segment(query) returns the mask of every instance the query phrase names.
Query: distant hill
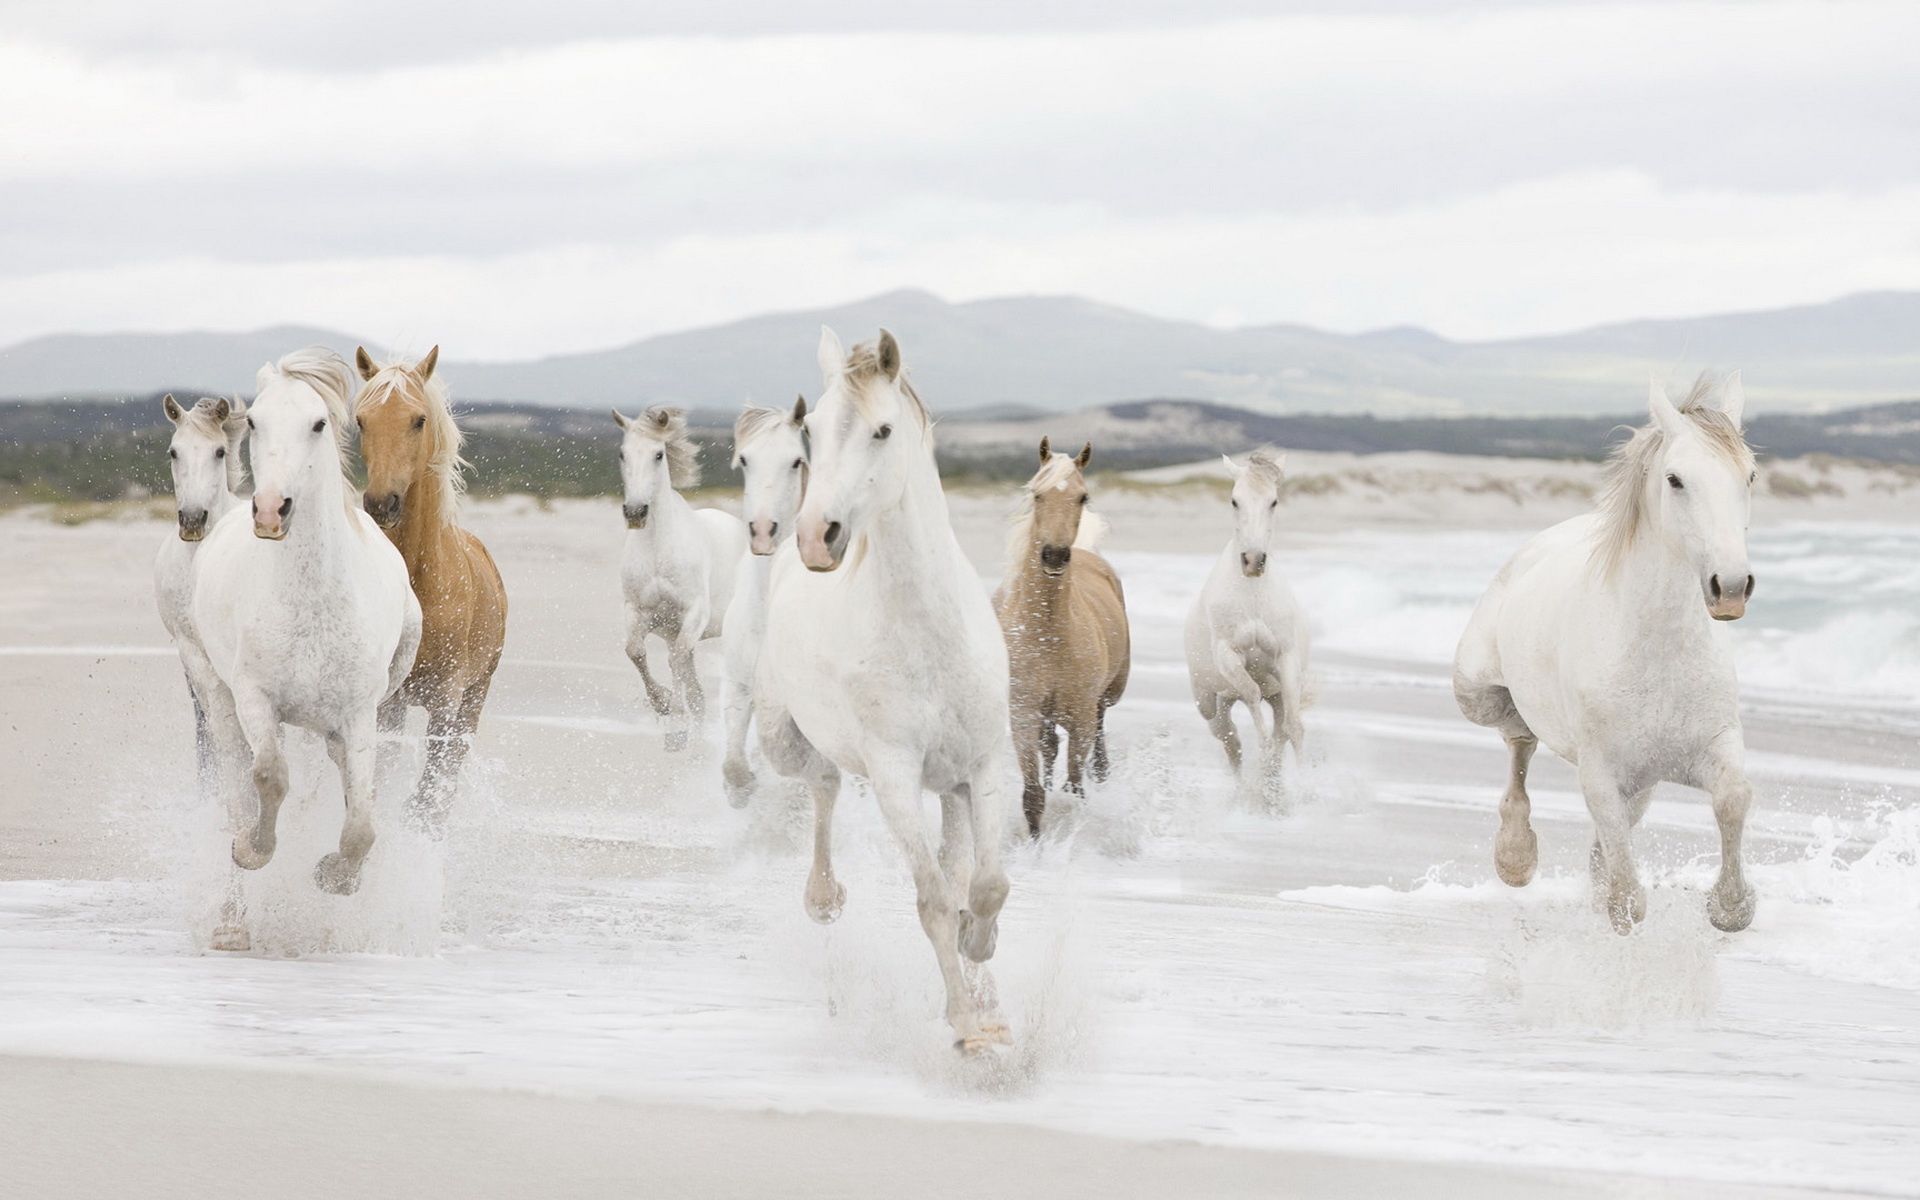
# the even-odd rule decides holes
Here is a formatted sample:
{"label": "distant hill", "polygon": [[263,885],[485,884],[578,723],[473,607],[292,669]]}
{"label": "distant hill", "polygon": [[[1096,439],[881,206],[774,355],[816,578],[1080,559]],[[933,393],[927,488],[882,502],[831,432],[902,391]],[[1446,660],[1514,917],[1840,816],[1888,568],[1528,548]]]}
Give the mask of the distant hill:
{"label": "distant hill", "polygon": [[[1743,368],[1755,411],[1814,410],[1920,395],[1920,293],[1871,293],[1814,306],[1677,320],[1639,321],[1551,337],[1462,344],[1410,327],[1346,336],[1287,324],[1228,330],[1156,318],[1072,297],[1009,298],[955,304],[909,289],[830,309],[768,315],[694,331],[652,337],[615,349],[515,363],[464,363],[458,345],[446,345],[445,372],[459,398],[582,407],[670,402],[698,409],[733,412],[742,402],[781,403],[820,387],[813,353],[821,323],[832,325],[851,343],[885,324],[900,336],[919,387],[939,414],[992,410],[1072,411],[1119,401],[1166,395],[1272,413],[1371,413],[1385,416],[1487,414],[1593,414],[1635,409],[1650,372],[1679,381],[1702,365]],[[249,392],[259,363],[314,341],[349,353],[360,340],[334,331],[284,326],[245,334],[79,335],[39,338],[0,351],[0,398],[132,396],[171,387],[185,392]]]}

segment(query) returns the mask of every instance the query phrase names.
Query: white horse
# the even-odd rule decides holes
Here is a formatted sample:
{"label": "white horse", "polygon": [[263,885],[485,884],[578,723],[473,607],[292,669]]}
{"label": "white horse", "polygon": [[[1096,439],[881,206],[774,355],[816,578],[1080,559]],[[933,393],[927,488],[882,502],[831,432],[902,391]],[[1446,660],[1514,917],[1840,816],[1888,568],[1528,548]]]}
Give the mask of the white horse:
{"label": "white horse", "polygon": [[159,617],[180,653],[194,707],[198,767],[205,783],[212,762],[203,706],[193,686],[197,663],[205,658],[190,618],[192,574],[196,553],[209,528],[242,503],[245,475],[239,452],[247,437],[246,407],[239,399],[203,398],[186,410],[169,393],[163,399],[163,411],[174,427],[168,452],[177,512],[177,536],[164,540],[155,561],[155,590]]}
{"label": "white horse", "polygon": [[[338,851],[323,856],[313,874],[318,887],[338,895],[356,891],[362,862],[376,840],[372,814],[377,711],[411,669],[420,636],[421,612],[399,552],[357,504],[343,472],[357,379],[345,360],[318,347],[297,351],[261,369],[249,418],[255,490],[250,507],[230,512],[209,534],[195,564],[191,612],[206,654],[210,678],[198,680],[233,825],[233,859],[240,868],[259,869],[274,855],[278,811],[289,789],[281,726],[291,724],[321,734],[340,773],[347,807]],[[215,944],[246,942],[231,910]]]}
{"label": "white horse", "polygon": [[[755,705],[763,753],[780,773],[806,777],[816,803],[814,865],[805,890],[806,910],[819,923],[837,919],[846,896],[831,867],[831,820],[842,770],[866,777],[914,875],[921,923],[934,948],[947,992],[946,1016],[963,1051],[977,1054],[1008,1034],[996,1016],[985,1020],[961,967],[960,954],[977,963],[991,958],[1008,884],[999,859],[1011,762],[1007,649],[993,610],[950,525],[933,452],[930,415],[903,374],[899,345],[888,331],[847,355],[832,330],[823,329],[819,352],[826,388],[808,423],[811,472],[791,547],[782,547],[774,561],[765,634],[756,677]],[[922,815],[923,792],[939,794],[944,818],[938,853]]]}
{"label": "white horse", "polygon": [[723,697],[727,750],[722,772],[730,803],[738,809],[749,802],[753,778],[746,753],[756,666],[765,630],[767,589],[775,549],[789,539],[807,481],[806,402],[801,396],[790,410],[749,406],[735,424],[733,465],[743,472],[743,510],[750,538],[748,555],[741,560],[733,595],[725,615],[723,645],[726,672]]}
{"label": "white horse", "polygon": [[[1285,578],[1270,566],[1269,548],[1280,495],[1284,456],[1265,446],[1253,452],[1244,468],[1225,458],[1231,477],[1235,532],[1215,564],[1187,619],[1185,642],[1192,689],[1200,713],[1223,746],[1235,774],[1241,770],[1242,750],[1231,712],[1235,702],[1245,705],[1260,743],[1262,775],[1270,777],[1278,771],[1283,744],[1292,744],[1297,760],[1303,750],[1303,711],[1308,701],[1309,630],[1307,620]],[[1262,703],[1271,710],[1270,720],[1263,722]]]}
{"label": "white horse", "polygon": [[[676,489],[698,483],[697,448],[688,436],[684,410],[655,406],[631,421],[616,410],[611,415],[624,432],[621,451],[625,519],[628,526],[621,572],[627,619],[626,653],[639,671],[651,706],[670,721],[664,744],[669,751],[686,747],[689,728],[704,717],[704,693],[695,670],[695,649],[700,640],[720,636],[748,537],[740,519],[716,509],[694,509]],[[649,669],[646,642],[651,633],[667,642],[673,690],[660,686]]]}
{"label": "white horse", "polygon": [[1677,409],[1656,381],[1650,389],[1651,422],[1617,450],[1598,512],[1561,523],[1534,537],[1503,567],[1480,602],[1460,643],[1455,660],[1455,694],[1464,716],[1502,732],[1510,752],[1510,776],[1494,851],[1501,880],[1515,887],[1529,883],[1538,863],[1525,777],[1537,740],[1574,766],[1596,830],[1590,862],[1597,898],[1622,934],[1644,917],[1646,901],[1630,852],[1631,829],[1645,813],[1655,784],[1665,780],[1709,791],[1721,838],[1721,870],[1706,907],[1713,926],[1730,932],[1746,928],[1756,905],[1742,870],[1741,839],[1750,799],[1735,673],[1720,622],[1740,618],[1754,585],[1745,541],[1755,460],[1742,435],[1743,389],[1737,372],[1725,381],[1720,406],[1710,405],[1711,381],[1704,375]]}

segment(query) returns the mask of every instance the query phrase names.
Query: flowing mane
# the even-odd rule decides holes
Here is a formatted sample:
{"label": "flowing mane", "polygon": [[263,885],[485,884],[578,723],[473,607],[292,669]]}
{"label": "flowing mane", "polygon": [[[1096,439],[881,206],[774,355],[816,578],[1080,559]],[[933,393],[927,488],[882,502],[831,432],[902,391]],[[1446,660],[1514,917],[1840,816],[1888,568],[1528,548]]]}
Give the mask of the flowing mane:
{"label": "flowing mane", "polygon": [[670,482],[676,489],[697,486],[701,478],[697,446],[689,435],[685,410],[679,407],[655,406],[647,409],[630,424],[632,428],[653,440],[663,443],[667,458]]}
{"label": "flowing mane", "polygon": [[[877,340],[857,344],[847,355],[843,378],[857,409],[865,416],[871,416],[870,386],[874,380],[885,378]],[[892,382],[918,420],[924,433],[931,431],[932,416],[912,385],[906,368],[903,364]]]}
{"label": "flowing mane", "polygon": [[[733,431],[734,451],[730,465],[738,469],[741,464],[741,448],[765,432],[784,424],[796,424],[792,408],[774,408],[748,405],[737,418]],[[804,439],[804,425],[801,432]]]}
{"label": "flowing mane", "polygon": [[[1030,549],[1036,495],[1048,489],[1063,486],[1078,470],[1074,456],[1055,452],[1040,468],[1022,489],[1009,516],[1009,530],[1005,556],[1005,578],[1011,579],[1025,562]],[[1083,509],[1073,547],[1077,549],[1096,550],[1111,529],[1105,518],[1088,507]]]}
{"label": "flowing mane", "polygon": [[340,355],[325,347],[311,346],[288,353],[275,363],[264,365],[256,375],[256,392],[263,391],[276,376],[308,384],[320,397],[328,410],[343,473],[347,472],[347,451],[353,419],[353,400],[358,390],[359,381],[351,366]]}
{"label": "flowing mane", "polygon": [[[1648,477],[1666,442],[1656,422],[1649,422],[1611,452],[1604,488],[1598,502],[1594,553],[1605,577],[1614,575],[1647,521]],[[1704,370],[1676,408],[1711,445],[1744,473],[1753,470],[1754,456],[1741,431],[1723,412],[1718,399],[1724,383]]]}
{"label": "flowing mane", "polygon": [[450,391],[438,374],[431,375],[423,385],[405,360],[397,357],[381,361],[377,372],[366,382],[355,405],[356,414],[398,392],[404,395],[410,392],[421,398],[434,446],[427,464],[440,484],[441,518],[450,525],[457,520],[460,501],[466,490],[465,470],[471,465],[463,458],[464,434],[451,410]]}
{"label": "flowing mane", "polygon": [[1271,483],[1277,495],[1283,479],[1284,452],[1278,450],[1270,445],[1264,445],[1251,452],[1246,464],[1247,471],[1261,481]]}

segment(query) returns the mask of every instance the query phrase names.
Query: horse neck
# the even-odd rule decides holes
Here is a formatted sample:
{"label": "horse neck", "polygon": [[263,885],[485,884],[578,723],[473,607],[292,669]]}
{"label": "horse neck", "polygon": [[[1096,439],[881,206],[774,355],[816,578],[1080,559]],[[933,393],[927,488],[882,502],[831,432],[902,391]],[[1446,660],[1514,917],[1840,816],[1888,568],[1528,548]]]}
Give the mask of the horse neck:
{"label": "horse neck", "polygon": [[[1682,546],[1647,519],[1605,585],[1622,599],[1621,608],[1630,615],[1630,620],[1639,627],[1673,627],[1677,618],[1701,617],[1691,624],[1705,624],[1698,575]],[[1656,511],[1657,496],[1649,496],[1647,512]],[[1654,491],[1654,482],[1649,482],[1648,491]],[[1659,472],[1649,474],[1657,482]]]}
{"label": "horse neck", "polygon": [[320,578],[345,579],[345,571],[329,570],[347,555],[354,531],[348,506],[346,485],[337,468],[329,463],[316,468],[316,476],[299,499],[299,509],[287,532],[286,544],[293,552],[284,559],[294,569],[320,565]]}
{"label": "horse neck", "polygon": [[945,496],[930,455],[926,464],[915,464],[898,503],[879,510],[872,523],[863,569],[871,569],[889,590],[899,592],[920,603],[944,593],[959,578],[966,561],[951,527]]}
{"label": "horse neck", "polygon": [[419,474],[411,484],[402,504],[402,518],[392,532],[393,540],[407,564],[412,579],[429,570],[455,547],[455,527],[446,508],[449,502],[443,482],[429,469]]}

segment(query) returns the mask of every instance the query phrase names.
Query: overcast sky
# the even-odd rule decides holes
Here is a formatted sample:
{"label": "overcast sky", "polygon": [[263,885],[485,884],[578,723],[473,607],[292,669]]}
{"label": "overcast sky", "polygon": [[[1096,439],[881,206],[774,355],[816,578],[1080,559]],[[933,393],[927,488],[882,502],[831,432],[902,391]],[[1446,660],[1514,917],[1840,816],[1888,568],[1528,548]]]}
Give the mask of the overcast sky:
{"label": "overcast sky", "polygon": [[1408,0],[1350,3],[1104,0],[802,6],[779,0],[690,3],[303,2],[294,18],[259,0],[0,3],[0,344],[51,331],[238,329],[304,321],[415,349],[440,341],[455,359],[502,359],[593,348],[765,311],[838,303],[899,286],[925,287],[949,299],[1069,292],[1152,313],[1229,325],[1290,321],[1349,331],[1412,323],[1466,339],[1552,332],[1617,319],[1774,307],[1878,288],[1920,288],[1920,6],[1905,3],[1487,4]]}

